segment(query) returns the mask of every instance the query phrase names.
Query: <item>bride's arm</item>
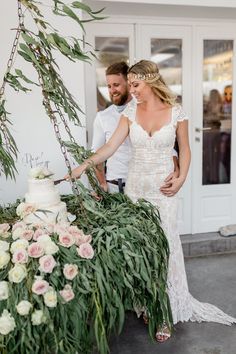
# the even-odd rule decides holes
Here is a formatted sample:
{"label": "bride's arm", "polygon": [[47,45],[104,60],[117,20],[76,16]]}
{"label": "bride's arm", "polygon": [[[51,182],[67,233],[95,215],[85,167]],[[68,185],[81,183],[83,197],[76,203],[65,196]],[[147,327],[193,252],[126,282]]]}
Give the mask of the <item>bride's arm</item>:
{"label": "bride's arm", "polygon": [[[106,144],[105,144],[93,154],[90,158],[85,160],[81,165],[76,168],[72,170],[71,178],[72,177],[73,178],[79,178],[85,170],[91,166],[91,165],[95,165],[95,166],[103,162],[109,158],[110,156],[114,154],[114,153],[123,142],[128,135],[129,133],[129,122],[127,117],[123,116],[121,116],[119,123],[115,131],[112,136]],[[68,175],[67,174],[64,178],[69,180],[70,176]]]}
{"label": "bride's arm", "polygon": [[191,154],[190,150],[188,132],[188,120],[185,120],[178,123],[177,132],[176,130],[177,139],[179,147],[179,176],[175,178],[172,178],[171,183],[172,184],[165,185],[162,187],[160,189],[163,194],[167,196],[172,196],[176,194],[182,186],[186,178],[188,171],[190,163],[191,158]]}
{"label": "bride's arm", "polygon": [[179,146],[179,170],[180,170],[178,178],[182,181],[182,185],[183,184],[187,176],[187,175],[189,168],[191,157],[191,153],[189,144],[188,125],[188,120],[184,120],[184,121],[178,123],[177,134],[177,139]]}

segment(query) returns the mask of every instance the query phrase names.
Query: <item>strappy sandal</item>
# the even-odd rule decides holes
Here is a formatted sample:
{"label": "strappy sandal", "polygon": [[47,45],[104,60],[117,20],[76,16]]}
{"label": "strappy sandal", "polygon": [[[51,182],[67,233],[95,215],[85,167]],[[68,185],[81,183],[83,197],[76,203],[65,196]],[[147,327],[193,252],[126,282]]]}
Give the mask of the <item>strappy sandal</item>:
{"label": "strappy sandal", "polygon": [[169,329],[167,325],[165,324],[163,324],[163,326],[157,330],[155,337],[156,337],[157,342],[162,343],[168,340],[171,336],[171,334]]}

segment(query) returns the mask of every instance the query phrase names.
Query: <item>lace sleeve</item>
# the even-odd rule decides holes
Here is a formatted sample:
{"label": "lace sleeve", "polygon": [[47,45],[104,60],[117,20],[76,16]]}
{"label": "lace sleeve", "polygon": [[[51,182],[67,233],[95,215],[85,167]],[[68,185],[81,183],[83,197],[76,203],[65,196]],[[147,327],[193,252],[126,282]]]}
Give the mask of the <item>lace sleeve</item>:
{"label": "lace sleeve", "polygon": [[133,122],[135,119],[136,113],[136,109],[137,105],[134,99],[131,101],[130,101],[122,113],[122,115],[126,117],[131,121]]}
{"label": "lace sleeve", "polygon": [[183,109],[181,105],[177,105],[175,106],[174,117],[174,123],[176,126],[178,122],[183,122],[181,121],[187,120],[189,119],[186,113]]}

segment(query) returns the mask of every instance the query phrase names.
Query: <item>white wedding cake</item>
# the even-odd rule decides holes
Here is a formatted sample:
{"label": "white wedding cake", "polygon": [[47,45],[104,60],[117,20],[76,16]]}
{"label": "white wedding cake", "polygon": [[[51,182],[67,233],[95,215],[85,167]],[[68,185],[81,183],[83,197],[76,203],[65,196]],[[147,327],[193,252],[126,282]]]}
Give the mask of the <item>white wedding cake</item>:
{"label": "white wedding cake", "polygon": [[55,187],[51,172],[45,168],[36,167],[30,170],[30,176],[28,180],[28,191],[25,196],[25,203],[35,205],[37,210],[23,218],[26,223],[38,223],[43,222],[50,223],[63,222],[67,221],[67,213],[66,204],[63,202],[61,202],[59,191]]}

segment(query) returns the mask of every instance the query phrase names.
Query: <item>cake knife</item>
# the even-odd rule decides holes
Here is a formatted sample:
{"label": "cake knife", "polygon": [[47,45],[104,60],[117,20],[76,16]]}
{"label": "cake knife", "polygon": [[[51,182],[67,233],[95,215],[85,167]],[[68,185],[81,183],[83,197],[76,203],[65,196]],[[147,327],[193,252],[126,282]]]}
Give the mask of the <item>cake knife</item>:
{"label": "cake knife", "polygon": [[59,179],[54,181],[54,185],[56,185],[64,181],[66,181],[64,178],[63,179]]}

